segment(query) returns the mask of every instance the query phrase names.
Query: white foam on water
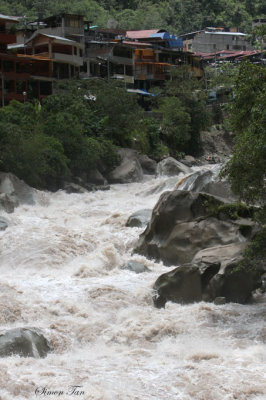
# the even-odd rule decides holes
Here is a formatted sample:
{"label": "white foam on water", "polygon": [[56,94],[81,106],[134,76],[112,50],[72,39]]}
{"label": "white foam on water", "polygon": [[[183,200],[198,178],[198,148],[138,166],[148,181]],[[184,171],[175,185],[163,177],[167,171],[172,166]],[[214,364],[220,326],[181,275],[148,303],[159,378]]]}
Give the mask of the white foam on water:
{"label": "white foam on water", "polygon": [[[162,265],[137,254],[131,255],[142,229],[125,227],[126,221],[133,212],[146,208],[153,208],[162,191],[175,187],[179,179],[161,177],[127,185],[113,185],[110,191],[96,192],[84,194],[67,194],[62,191],[53,194],[38,192],[36,206],[19,206],[13,214],[9,214],[10,227],[0,233],[0,313],[1,331],[17,327],[38,327],[48,339],[53,350],[45,359],[21,358],[17,356],[0,359],[0,398],[4,400],[21,400],[38,398],[35,393],[36,388],[65,392],[60,396],[53,395],[41,396],[48,398],[95,400],[266,400],[266,354],[265,305],[263,301],[250,305],[228,304],[221,306],[203,302],[184,306],[168,302],[165,309],[155,309],[152,302],[152,286],[159,275],[170,270]],[[138,275],[121,267],[130,259],[144,263],[151,271]],[[85,395],[71,396],[66,393],[70,385],[81,385]]]}

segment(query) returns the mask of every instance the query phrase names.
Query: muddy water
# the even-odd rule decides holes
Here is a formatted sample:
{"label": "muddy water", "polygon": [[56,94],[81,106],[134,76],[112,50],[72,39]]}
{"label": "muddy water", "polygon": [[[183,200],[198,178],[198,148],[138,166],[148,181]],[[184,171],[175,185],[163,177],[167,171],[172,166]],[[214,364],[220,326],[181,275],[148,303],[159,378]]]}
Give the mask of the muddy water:
{"label": "muddy water", "polygon": [[[154,309],[151,299],[151,287],[158,276],[170,269],[131,252],[142,229],[125,227],[128,216],[139,209],[153,207],[162,191],[175,186],[178,179],[157,178],[134,184],[112,186],[111,191],[68,195],[63,192],[52,194],[38,193],[36,206],[19,206],[13,214],[5,215],[10,221],[10,227],[0,234],[0,316],[1,330],[19,327],[37,327],[41,329],[53,348],[53,352],[44,359],[20,358],[16,356],[0,360],[0,400],[49,398],[93,400],[260,400],[266,400],[266,355],[265,304],[262,299],[251,305],[228,304],[223,306],[202,303],[183,306],[168,302],[165,309]],[[153,272],[138,274],[122,269],[123,264],[130,259],[142,262]],[[74,394],[68,392],[69,385],[79,385]]]}

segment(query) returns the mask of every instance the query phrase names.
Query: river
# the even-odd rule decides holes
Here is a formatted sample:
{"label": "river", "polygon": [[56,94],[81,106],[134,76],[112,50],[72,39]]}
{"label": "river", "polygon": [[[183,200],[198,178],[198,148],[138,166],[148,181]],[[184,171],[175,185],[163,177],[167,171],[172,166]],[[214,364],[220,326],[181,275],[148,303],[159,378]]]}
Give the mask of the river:
{"label": "river", "polygon": [[[221,306],[203,302],[184,306],[168,302],[165,309],[154,309],[150,290],[158,276],[169,269],[142,256],[132,254],[132,250],[142,229],[125,227],[125,223],[132,213],[143,208],[153,208],[162,191],[175,186],[177,179],[161,178],[146,178],[144,182],[121,185],[112,185],[110,191],[100,191],[84,194],[49,193],[39,192],[35,206],[21,205],[11,214],[1,213],[10,220],[9,228],[0,233],[0,313],[1,331],[17,327],[36,327],[42,330],[54,350],[44,359],[22,358],[16,356],[0,359],[0,400],[50,398],[96,400],[266,400],[266,356],[265,301],[260,297],[256,303],[248,305],[228,304]],[[121,268],[129,259],[142,262],[152,271],[138,274]],[[70,385],[77,385],[76,394],[67,393]]]}

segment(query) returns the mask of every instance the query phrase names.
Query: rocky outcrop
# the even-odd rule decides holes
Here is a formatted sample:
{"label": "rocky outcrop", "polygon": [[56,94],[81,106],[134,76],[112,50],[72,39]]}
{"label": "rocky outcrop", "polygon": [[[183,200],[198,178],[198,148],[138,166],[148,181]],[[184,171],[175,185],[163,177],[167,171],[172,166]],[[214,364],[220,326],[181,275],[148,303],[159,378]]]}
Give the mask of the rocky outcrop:
{"label": "rocky outcrop", "polygon": [[9,173],[0,172],[0,209],[4,209],[8,213],[12,213],[14,210],[14,208],[22,204],[28,204],[32,205],[35,203],[34,196],[35,190],[29,186],[23,181],[18,178],[13,174]]}
{"label": "rocky outcrop", "polygon": [[197,267],[191,266],[182,266],[162,275],[157,279],[155,283],[154,288],[155,293],[153,299],[155,306],[159,308],[163,307],[167,301],[171,301],[185,304],[198,301],[201,301],[202,297],[200,272]]}
{"label": "rocky outcrop", "polygon": [[213,302],[217,305],[221,305],[227,302],[246,303],[250,298],[253,291],[261,286],[260,271],[242,269],[236,268],[241,258],[242,253],[245,245],[242,243],[223,246],[219,246],[203,250],[199,252],[190,264],[186,264],[160,276],[155,283],[154,287],[155,293],[153,299],[156,307],[163,307],[167,301],[171,301],[181,303],[203,301],[209,301]]}
{"label": "rocky outcrop", "polygon": [[158,163],[157,168],[157,175],[175,176],[181,173],[185,174],[189,174],[191,172],[190,168],[178,161],[171,157],[168,157]]}
{"label": "rocky outcrop", "polygon": [[115,168],[108,176],[108,183],[125,183],[138,182],[143,179],[143,173],[138,154],[135,150],[123,148],[118,150],[118,152],[121,158],[121,164]]}
{"label": "rocky outcrop", "polygon": [[139,156],[139,161],[144,173],[145,174],[150,175],[154,175],[156,174],[157,162],[151,159],[146,155],[142,154],[140,155]]}
{"label": "rocky outcrop", "polygon": [[129,217],[127,221],[126,226],[131,227],[146,227],[151,218],[152,212],[152,210],[150,209],[142,209],[144,210],[140,210],[134,213]]}
{"label": "rocky outcrop", "polygon": [[22,357],[28,357],[41,358],[45,357],[50,350],[50,348],[46,339],[38,329],[34,328],[17,328],[5,332],[5,333],[0,335],[0,357],[6,357],[14,355],[18,355]]}
{"label": "rocky outcrop", "polygon": [[219,178],[220,165],[218,165],[211,169],[204,170],[204,169],[194,172],[180,180],[176,186],[176,189],[189,191],[202,192],[207,193],[220,198],[227,202],[233,202],[237,200],[237,196],[232,192],[230,185],[226,180]]}
{"label": "rocky outcrop", "polygon": [[175,190],[171,192],[166,192],[162,194],[152,213],[152,217],[145,231],[141,234],[135,250],[138,253],[151,258],[162,261],[167,265],[178,265],[192,261],[194,256],[201,250],[217,246],[222,246],[234,243],[242,243],[250,239],[256,231],[256,224],[249,219],[233,220],[224,213],[215,213],[214,211],[225,204],[222,200],[210,195],[203,193]]}

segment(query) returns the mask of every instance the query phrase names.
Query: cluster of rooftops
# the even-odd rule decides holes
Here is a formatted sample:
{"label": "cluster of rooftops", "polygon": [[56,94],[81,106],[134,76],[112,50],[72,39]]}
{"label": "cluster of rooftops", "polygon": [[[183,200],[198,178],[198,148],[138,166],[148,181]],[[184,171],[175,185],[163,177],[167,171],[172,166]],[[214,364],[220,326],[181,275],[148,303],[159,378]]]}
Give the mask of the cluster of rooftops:
{"label": "cluster of rooftops", "polygon": [[114,28],[100,28],[89,21],[84,20],[84,16],[71,14],[62,14],[30,22],[26,22],[23,18],[0,14],[0,92],[2,104],[6,104],[14,98],[23,102],[32,96],[40,99],[52,93],[54,80],[61,79],[70,79],[78,76],[85,79],[96,77],[122,79],[128,89],[148,90],[151,86],[164,82],[169,77],[171,68],[186,64],[190,67],[192,74],[199,78],[203,75],[203,62],[210,62],[217,59],[232,60],[246,56],[250,57],[257,56],[257,53],[248,42],[244,33],[217,28],[207,28],[203,30],[189,33],[179,36],[173,35],[163,29],[140,30],[130,31]]}

